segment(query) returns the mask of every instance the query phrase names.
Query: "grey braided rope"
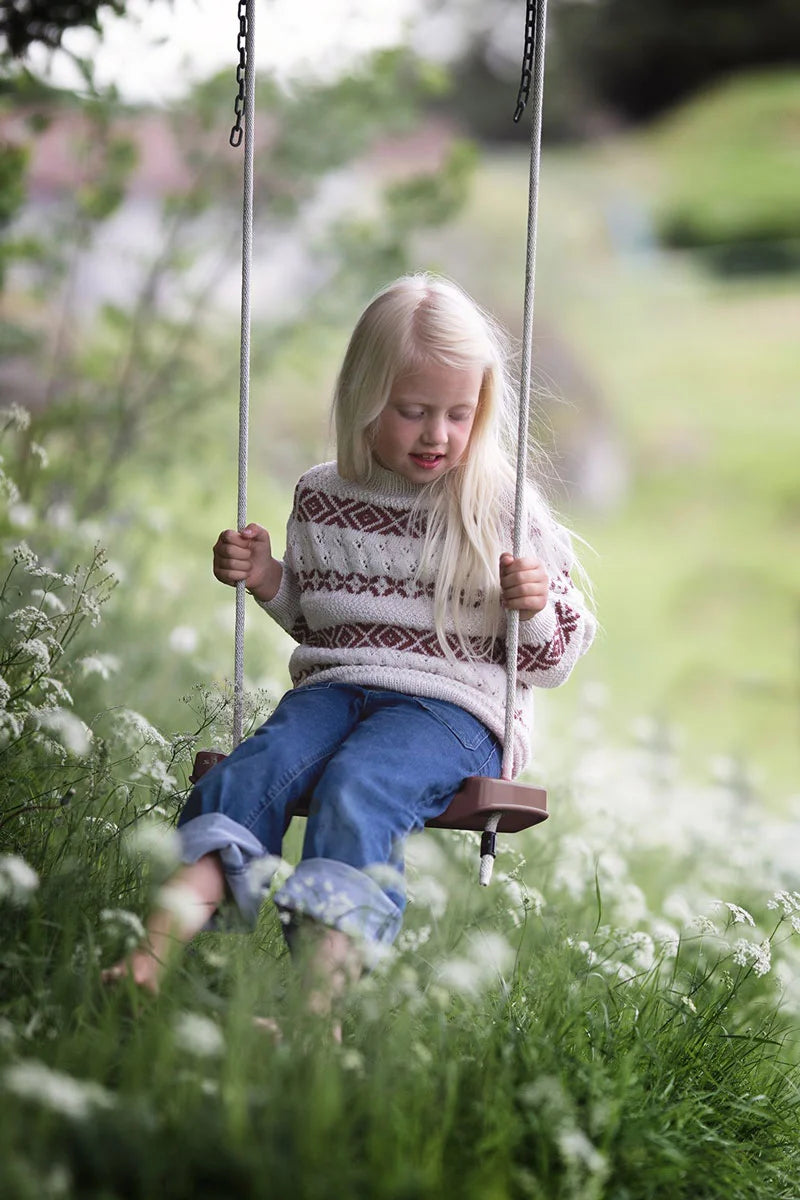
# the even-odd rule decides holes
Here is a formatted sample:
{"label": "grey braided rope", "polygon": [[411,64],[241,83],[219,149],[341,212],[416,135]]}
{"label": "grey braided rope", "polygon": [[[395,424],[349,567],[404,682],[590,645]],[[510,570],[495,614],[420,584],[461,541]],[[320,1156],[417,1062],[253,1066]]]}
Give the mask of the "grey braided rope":
{"label": "grey braided rope", "polygon": [[[245,110],[243,186],[241,319],[237,529],[241,532],[247,525],[247,487],[251,309],[251,269],[252,263],[255,94],[255,0],[247,0],[246,64],[245,71]],[[233,747],[242,741],[244,677],[245,581],[239,581],[236,586],[234,654]]]}
{"label": "grey braided rope", "polygon": [[[518,420],[516,486],[513,535],[513,557],[521,555],[527,520],[526,491],[535,282],[538,207],[544,74],[546,0],[540,0],[537,6],[531,119],[530,160],[522,355]],[[507,614],[506,655],[506,700],[504,746],[501,773],[503,780],[511,780],[513,769],[514,713],[516,704],[517,664],[519,637],[519,611],[509,610]],[[479,880],[481,885],[488,886],[492,875],[494,856],[489,853],[481,855]],[[496,833],[502,815],[497,811],[486,820],[485,832]]]}

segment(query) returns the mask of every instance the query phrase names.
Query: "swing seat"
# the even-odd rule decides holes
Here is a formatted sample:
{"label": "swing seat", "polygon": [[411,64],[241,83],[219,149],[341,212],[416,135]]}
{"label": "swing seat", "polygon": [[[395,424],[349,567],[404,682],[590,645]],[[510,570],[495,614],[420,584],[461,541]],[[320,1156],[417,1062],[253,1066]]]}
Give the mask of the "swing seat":
{"label": "swing seat", "polygon": [[[483,832],[488,817],[497,812],[502,813],[497,832],[506,833],[518,832],[548,819],[547,794],[544,789],[501,779],[478,777],[469,777],[441,815],[426,822],[427,827],[444,829]],[[218,762],[227,756],[217,751],[198,751],[195,758],[190,782],[195,783]],[[308,817],[309,801],[306,796],[295,809],[293,815]]]}

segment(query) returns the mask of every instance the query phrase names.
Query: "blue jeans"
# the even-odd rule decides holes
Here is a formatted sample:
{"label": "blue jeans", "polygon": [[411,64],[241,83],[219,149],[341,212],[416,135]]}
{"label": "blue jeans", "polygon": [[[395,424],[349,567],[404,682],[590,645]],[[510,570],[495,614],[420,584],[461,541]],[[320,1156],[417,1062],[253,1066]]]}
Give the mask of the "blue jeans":
{"label": "blue jeans", "polygon": [[243,915],[252,924],[278,865],[283,836],[298,802],[305,797],[311,801],[301,862],[273,899],[289,920],[300,914],[369,941],[391,943],[400,928],[404,906],[403,847],[406,836],[443,812],[465,778],[472,775],[499,776],[501,763],[500,743],[475,716],[449,702],[347,684],[309,683],[287,693],[264,725],[203,777],[194,788],[178,820],[183,862],[192,863],[211,851],[219,852],[229,890]]}

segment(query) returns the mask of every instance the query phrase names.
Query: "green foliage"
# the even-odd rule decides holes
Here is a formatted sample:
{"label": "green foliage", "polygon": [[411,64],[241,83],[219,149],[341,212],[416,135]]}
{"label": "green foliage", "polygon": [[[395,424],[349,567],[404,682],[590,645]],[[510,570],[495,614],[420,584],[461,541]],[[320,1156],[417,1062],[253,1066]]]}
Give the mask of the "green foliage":
{"label": "green foliage", "polygon": [[634,0],[602,0],[594,5],[568,0],[556,9],[558,34],[568,49],[562,60],[572,76],[581,81],[584,93],[605,105],[636,119],[649,117],[728,74],[757,67],[795,64],[800,43],[800,13],[792,0],[767,0],[756,9],[745,0],[702,0],[689,4],[673,0],[650,0],[646,5]]}
{"label": "green foliage", "polygon": [[9,52],[14,56],[23,56],[35,42],[52,49],[60,46],[63,35],[68,29],[84,26],[99,30],[99,13],[103,8],[119,15],[125,12],[125,0],[44,0],[26,0],[22,3],[4,0],[0,13],[0,35],[6,40]]}
{"label": "green foliage", "polygon": [[800,253],[800,210],[796,201],[800,186],[799,149],[796,114],[800,96],[800,75],[794,71],[738,77],[699,97],[668,117],[655,133],[665,185],[658,204],[657,227],[663,244],[674,247],[707,247],[737,244],[795,243],[795,257]]}

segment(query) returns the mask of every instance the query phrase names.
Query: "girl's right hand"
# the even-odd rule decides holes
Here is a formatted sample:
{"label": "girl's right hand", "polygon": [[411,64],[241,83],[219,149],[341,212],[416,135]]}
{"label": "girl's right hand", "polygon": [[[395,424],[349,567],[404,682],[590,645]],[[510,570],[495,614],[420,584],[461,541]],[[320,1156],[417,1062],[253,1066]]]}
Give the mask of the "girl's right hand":
{"label": "girl's right hand", "polygon": [[265,528],[250,522],[242,532],[228,529],[222,532],[213,548],[213,573],[218,580],[233,587],[242,580],[247,588],[258,600],[267,601],[273,599],[279,589],[282,573],[282,564],[272,556],[270,537]]}

